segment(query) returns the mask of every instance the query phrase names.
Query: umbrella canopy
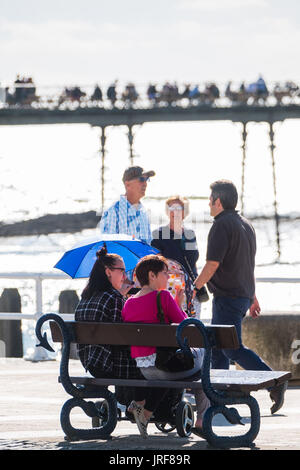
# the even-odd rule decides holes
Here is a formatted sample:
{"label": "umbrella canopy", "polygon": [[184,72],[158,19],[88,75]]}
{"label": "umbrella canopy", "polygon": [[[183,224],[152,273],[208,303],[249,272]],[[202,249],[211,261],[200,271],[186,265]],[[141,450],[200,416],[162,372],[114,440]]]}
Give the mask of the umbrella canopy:
{"label": "umbrella canopy", "polygon": [[119,234],[102,234],[101,238],[85,240],[76,245],[70,250],[66,252],[54,267],[61,270],[69,275],[73,278],[88,278],[97,258],[96,257],[97,251],[101,249],[105,242],[108,253],[114,253],[120,255],[124,261],[126,271],[133,270],[140,258],[150,254],[158,254],[159,251],[142,241],[133,238],[127,235]]}

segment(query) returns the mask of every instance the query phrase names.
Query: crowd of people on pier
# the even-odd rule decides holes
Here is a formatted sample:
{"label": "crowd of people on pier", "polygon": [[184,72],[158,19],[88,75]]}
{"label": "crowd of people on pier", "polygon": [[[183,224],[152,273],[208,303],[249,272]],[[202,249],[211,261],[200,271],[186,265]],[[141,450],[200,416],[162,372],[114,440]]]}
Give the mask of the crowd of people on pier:
{"label": "crowd of people on pier", "polygon": [[10,91],[10,87],[7,87],[0,89],[0,100],[10,106],[19,105],[30,105],[39,98],[36,95],[36,88],[32,77],[22,77],[18,74],[14,83],[13,91]]}
{"label": "crowd of people on pier", "polygon": [[79,86],[65,87],[62,92],[56,92],[55,96],[48,97],[36,95],[36,87],[32,77],[22,77],[18,74],[12,87],[0,87],[0,104],[7,106],[30,106],[34,103],[45,107],[53,105],[58,107],[70,104],[92,106],[133,107],[188,106],[206,105],[211,106],[219,104],[219,100],[224,98],[228,100],[232,106],[237,105],[267,105],[269,97],[273,98],[274,104],[279,105],[292,101],[300,97],[300,88],[294,81],[287,81],[283,84],[278,82],[271,87],[267,85],[263,77],[259,76],[257,80],[247,84],[243,82],[238,86],[233,86],[232,81],[228,82],[223,92],[215,82],[208,82],[201,86],[197,83],[190,83],[180,84],[168,81],[161,85],[152,82],[141,92],[134,83],[130,82],[120,87],[117,79],[105,88],[96,83],[92,92],[88,92]]}

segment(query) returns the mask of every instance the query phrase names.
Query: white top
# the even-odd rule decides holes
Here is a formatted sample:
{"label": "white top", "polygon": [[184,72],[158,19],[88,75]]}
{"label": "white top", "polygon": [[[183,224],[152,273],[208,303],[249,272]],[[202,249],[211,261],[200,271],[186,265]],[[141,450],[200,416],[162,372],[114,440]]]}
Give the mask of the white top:
{"label": "white top", "polygon": [[148,356],[135,358],[137,365],[137,367],[141,368],[152,367],[150,366],[155,366],[156,354],[157,353],[153,353],[153,354]]}

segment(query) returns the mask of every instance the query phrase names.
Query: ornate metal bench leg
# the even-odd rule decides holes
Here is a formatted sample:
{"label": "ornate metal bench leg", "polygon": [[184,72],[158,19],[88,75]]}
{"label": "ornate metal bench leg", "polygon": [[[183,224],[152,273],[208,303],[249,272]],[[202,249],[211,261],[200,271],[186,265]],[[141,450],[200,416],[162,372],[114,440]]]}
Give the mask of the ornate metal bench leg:
{"label": "ornate metal bench leg", "polygon": [[203,433],[209,444],[214,447],[224,449],[229,448],[250,447],[254,446],[253,440],[254,441],[259,432],[260,426],[260,413],[257,401],[253,397],[249,396],[239,403],[246,404],[249,406],[251,414],[251,425],[249,431],[243,435],[230,436],[217,436],[212,429],[212,425],[213,417],[218,414],[223,414],[227,419],[227,420],[233,424],[237,424],[234,419],[230,419],[237,416],[235,408],[227,408],[226,406],[218,405],[211,406],[205,413],[203,421]]}
{"label": "ornate metal bench leg", "polygon": [[[99,407],[97,407],[95,403],[86,401],[80,398],[74,398],[70,399],[63,405],[60,417],[61,427],[69,440],[77,440],[100,439],[107,439],[114,430],[117,424],[117,403],[112,393],[106,392],[105,397],[107,408],[107,415],[104,420],[103,417],[99,415]],[[100,427],[96,427],[89,429],[79,429],[72,426],[70,419],[70,414],[73,408],[79,407],[84,411],[86,415],[92,418],[98,416],[100,417]]]}
{"label": "ornate metal bench leg", "polygon": [[[76,387],[72,382],[69,375],[69,358],[71,339],[70,331],[61,317],[56,314],[46,314],[39,319],[36,326],[36,334],[41,346],[45,347],[49,351],[53,350],[48,342],[46,333],[42,334],[42,327],[45,322],[51,320],[55,321],[58,325],[62,333],[63,341],[62,356],[60,366],[60,376],[61,382],[67,393],[74,397],[67,401],[62,407],[60,420],[62,428],[68,439],[72,440],[91,439],[107,439],[116,427],[117,421],[117,403],[113,394],[105,388],[96,388],[90,389],[86,387]],[[76,407],[80,407],[89,417],[93,418],[99,416],[100,418],[100,426],[89,429],[78,429],[73,427],[70,420],[70,416],[71,410]],[[95,403],[83,401],[88,398],[102,398],[106,400],[107,408],[107,417],[103,418],[99,409]]]}
{"label": "ornate metal bench leg", "polygon": [[[253,447],[253,442],[259,432],[260,424],[260,413],[257,401],[252,396],[241,393],[229,392],[221,392],[213,388],[211,382],[210,375],[211,352],[214,342],[214,338],[209,335],[208,331],[203,323],[197,319],[189,318],[180,323],[176,332],[177,341],[180,348],[187,354],[189,353],[189,347],[186,338],[183,338],[183,332],[185,327],[189,325],[194,324],[202,335],[205,351],[201,375],[203,390],[211,403],[211,407],[207,410],[203,418],[203,432],[208,442],[213,446],[218,448]],[[251,414],[251,425],[249,431],[243,435],[225,437],[216,435],[213,431],[212,426],[212,422],[214,415],[222,413],[231,424],[242,424],[238,411],[234,408],[228,408],[229,405],[245,404],[250,408]]]}

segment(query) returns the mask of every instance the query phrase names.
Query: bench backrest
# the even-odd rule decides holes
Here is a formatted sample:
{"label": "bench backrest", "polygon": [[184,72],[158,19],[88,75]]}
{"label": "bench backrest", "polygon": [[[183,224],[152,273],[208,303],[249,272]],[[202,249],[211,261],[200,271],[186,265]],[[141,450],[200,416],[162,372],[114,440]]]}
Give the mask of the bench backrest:
{"label": "bench backrest", "polygon": [[[168,325],[136,323],[101,323],[66,321],[66,325],[70,332],[71,340],[72,343],[86,344],[95,344],[150,346],[177,346],[176,335],[177,324]],[[207,328],[211,343],[218,349],[235,349],[239,347],[239,342],[236,331],[235,326],[229,325],[210,325],[205,328]],[[194,347],[203,347],[204,345],[201,333],[195,325],[189,325],[184,329],[183,336],[187,337],[189,346]],[[53,342],[62,342],[62,335],[59,327],[57,323],[51,321],[50,326]]]}

